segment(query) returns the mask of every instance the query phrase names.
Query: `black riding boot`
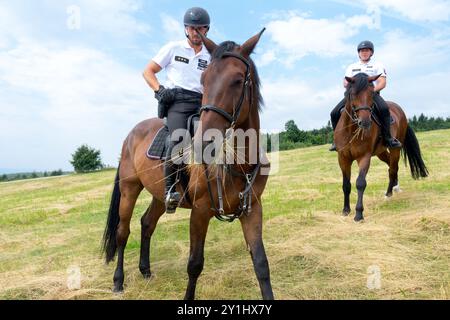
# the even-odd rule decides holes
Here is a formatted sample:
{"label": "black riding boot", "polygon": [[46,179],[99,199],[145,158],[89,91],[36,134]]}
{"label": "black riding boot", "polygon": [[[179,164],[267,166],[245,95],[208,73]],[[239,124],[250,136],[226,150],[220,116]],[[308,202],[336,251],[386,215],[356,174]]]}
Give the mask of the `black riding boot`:
{"label": "black riding boot", "polygon": [[164,164],[165,184],[165,199],[166,213],[175,213],[177,207],[180,201],[180,193],[176,191],[176,185],[177,181],[176,180],[177,176],[178,166],[171,161],[171,155],[174,144],[172,143],[167,143],[168,146],[166,154],[166,160]]}
{"label": "black riding boot", "polygon": [[385,144],[388,148],[401,148],[402,146],[401,142],[391,136],[390,128],[391,122],[391,118],[390,114],[389,109],[386,103],[378,93],[374,93],[374,99],[376,103],[381,124],[381,133],[383,140]]}
{"label": "black riding boot", "polygon": [[[345,106],[345,97],[344,99],[340,101],[336,107],[332,110],[331,115],[330,113],[332,127],[334,132],[336,128],[340,118],[342,108],[346,107]],[[337,151],[334,141],[329,149],[329,151]]]}

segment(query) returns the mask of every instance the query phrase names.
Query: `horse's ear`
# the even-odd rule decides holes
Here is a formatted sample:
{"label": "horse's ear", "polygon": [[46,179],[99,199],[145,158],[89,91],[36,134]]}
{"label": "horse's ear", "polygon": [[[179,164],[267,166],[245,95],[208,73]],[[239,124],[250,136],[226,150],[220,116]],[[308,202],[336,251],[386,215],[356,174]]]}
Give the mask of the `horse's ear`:
{"label": "horse's ear", "polygon": [[355,82],[354,77],[348,77],[346,76],[345,78],[348,83],[354,83]]}
{"label": "horse's ear", "polygon": [[370,83],[377,80],[381,75],[382,74],[380,74],[376,76],[372,76],[368,78],[369,83]]}
{"label": "horse's ear", "polygon": [[241,53],[245,56],[250,56],[251,52],[252,53],[260,39],[260,38],[266,29],[267,28],[263,28],[259,33],[248,40],[241,46]]}
{"label": "horse's ear", "polygon": [[203,43],[210,54],[212,54],[217,47],[218,47],[217,44],[210,39],[205,36],[200,32],[196,29],[197,33],[201,38]]}

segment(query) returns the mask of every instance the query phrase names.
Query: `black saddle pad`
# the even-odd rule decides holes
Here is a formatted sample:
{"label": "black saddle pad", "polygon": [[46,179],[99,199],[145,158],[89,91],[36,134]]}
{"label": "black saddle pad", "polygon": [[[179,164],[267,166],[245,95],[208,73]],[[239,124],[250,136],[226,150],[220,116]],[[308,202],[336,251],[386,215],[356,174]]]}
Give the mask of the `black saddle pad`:
{"label": "black saddle pad", "polygon": [[168,128],[165,124],[162,128],[160,128],[152,142],[147,152],[147,157],[154,160],[165,160],[166,140],[169,135],[169,131]]}
{"label": "black saddle pad", "polygon": [[[153,160],[165,160],[166,156],[166,140],[169,135],[169,131],[167,125],[164,125],[157,133],[155,137],[151,143],[149,148],[147,152],[147,157]],[[192,138],[194,134],[198,127],[199,119],[200,118],[199,114],[194,114],[189,117],[187,121],[187,127],[189,131]]]}

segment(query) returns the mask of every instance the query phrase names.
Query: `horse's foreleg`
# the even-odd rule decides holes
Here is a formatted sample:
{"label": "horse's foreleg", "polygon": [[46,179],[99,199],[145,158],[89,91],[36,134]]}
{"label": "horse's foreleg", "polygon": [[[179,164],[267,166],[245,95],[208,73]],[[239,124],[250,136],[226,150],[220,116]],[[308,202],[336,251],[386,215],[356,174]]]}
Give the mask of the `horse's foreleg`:
{"label": "horse's foreleg", "polygon": [[141,219],[141,242],[140,259],[139,268],[141,272],[145,278],[149,278],[151,276],[150,261],[150,245],[151,237],[155,229],[159,219],[165,211],[165,204],[155,198],[153,198],[151,203],[149,207],[144,215]]}
{"label": "horse's foreleg", "polygon": [[123,291],[124,275],[123,269],[124,253],[130,231],[130,222],[135,204],[138,197],[143,188],[140,183],[124,182],[121,185],[121,196],[119,212],[120,220],[117,231],[116,239],[118,254],[118,260],[116,269],[114,275],[114,292],[119,292]]}
{"label": "horse's foreleg", "polygon": [[209,223],[211,217],[208,212],[193,209],[191,213],[190,224],[190,254],[187,269],[189,279],[184,300],[193,300],[195,297],[195,293],[197,281],[203,269],[204,263],[204,248],[206,235]]}
{"label": "horse's foreleg", "polygon": [[363,202],[363,196],[366,186],[367,186],[366,177],[367,174],[369,169],[371,157],[371,154],[370,154],[359,160],[358,161],[359,169],[360,169],[358,178],[357,179],[356,183],[356,187],[358,191],[358,198],[356,208],[356,214],[354,220],[357,222],[363,220],[364,220],[363,213],[364,209]]}
{"label": "horse's foreleg", "polygon": [[253,205],[252,212],[247,216],[245,215],[240,219],[245,239],[248,245],[255,271],[259,284],[263,300],[273,300],[274,298],[270,278],[269,264],[266,255],[262,239],[262,207],[258,204]]}
{"label": "horse's foreleg", "polygon": [[352,161],[339,157],[339,165],[340,165],[343,177],[343,183],[342,187],[344,195],[344,207],[342,212],[344,216],[346,216],[351,212],[350,205],[351,182],[351,167]]}

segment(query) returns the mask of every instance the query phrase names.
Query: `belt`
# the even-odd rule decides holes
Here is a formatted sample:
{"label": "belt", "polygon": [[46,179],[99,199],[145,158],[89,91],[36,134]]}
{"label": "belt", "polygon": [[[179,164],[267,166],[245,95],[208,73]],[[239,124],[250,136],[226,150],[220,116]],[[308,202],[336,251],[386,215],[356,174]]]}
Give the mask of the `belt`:
{"label": "belt", "polygon": [[201,93],[184,89],[182,88],[174,88],[172,89],[177,95],[178,93],[188,95],[192,97],[201,99],[203,95]]}

